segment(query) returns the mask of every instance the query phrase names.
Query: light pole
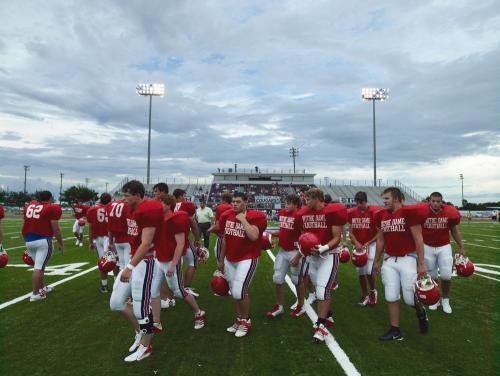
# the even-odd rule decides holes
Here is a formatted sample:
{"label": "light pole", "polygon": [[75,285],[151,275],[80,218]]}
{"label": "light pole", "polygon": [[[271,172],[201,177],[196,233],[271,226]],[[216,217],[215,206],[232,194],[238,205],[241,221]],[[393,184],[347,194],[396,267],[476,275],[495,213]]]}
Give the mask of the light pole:
{"label": "light pole", "polygon": [[61,205],[62,188],[62,182],[64,174],[62,173],[60,173],[60,184],[59,199],[59,204]]}
{"label": "light pole", "polygon": [[150,182],[150,160],[151,138],[151,120],[152,100],[152,96],[158,96],[163,97],[165,92],[164,84],[138,84],[136,87],[136,93],[141,96],[149,96],[150,101],[149,102],[149,119],[148,142],[148,148],[147,171],[147,184],[151,183]]}
{"label": "light pole", "polygon": [[289,149],[289,154],[292,159],[293,157],[293,171],[295,175],[296,169],[295,163],[295,159],[299,154],[299,149],[295,147],[293,147]]}
{"label": "light pole", "polygon": [[24,165],[24,171],[25,169],[24,178],[24,192],[26,195],[27,191],[26,189],[27,173],[28,169],[29,171],[30,166],[28,165]]}
{"label": "light pole", "polygon": [[378,100],[382,101],[386,100],[389,96],[389,90],[381,88],[362,88],[362,99],[368,101],[372,100],[373,106],[373,151],[374,173],[374,186],[377,186],[376,167],[376,133],[375,110],[375,102]]}
{"label": "light pole", "polygon": [[105,185],[106,189],[105,187],[105,192],[108,193],[108,184],[110,183],[106,182],[105,181]]}
{"label": "light pole", "polygon": [[464,178],[462,172],[461,174],[460,172],[459,177],[461,181],[461,191],[462,205],[463,210],[464,208],[464,199],[463,186],[463,182]]}

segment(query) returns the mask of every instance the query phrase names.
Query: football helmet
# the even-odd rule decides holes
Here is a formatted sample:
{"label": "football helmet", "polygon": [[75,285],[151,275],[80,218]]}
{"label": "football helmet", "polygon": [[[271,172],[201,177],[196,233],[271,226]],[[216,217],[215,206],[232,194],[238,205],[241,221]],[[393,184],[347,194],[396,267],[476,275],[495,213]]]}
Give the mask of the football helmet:
{"label": "football helmet", "polygon": [[117,263],[117,258],[115,253],[108,251],[99,259],[98,263],[98,267],[101,271],[105,272],[109,272],[113,270],[116,267]]}
{"label": "football helmet", "polygon": [[27,250],[25,250],[23,254],[23,261],[26,265],[33,266],[34,266],[34,262],[30,255],[29,254]]}
{"label": "football helmet", "polygon": [[272,249],[273,247],[272,237],[270,233],[266,232],[263,232],[261,240],[261,249],[264,250]]}
{"label": "football helmet", "polygon": [[362,249],[358,249],[354,248],[351,256],[351,260],[353,264],[357,267],[362,267],[366,265],[368,261],[368,257],[367,248],[365,247],[360,248]]}
{"label": "football helmet", "polygon": [[216,270],[213,274],[211,281],[211,288],[214,293],[220,296],[228,296],[229,294],[229,285],[223,273],[218,270]]}
{"label": "football helmet", "polygon": [[206,248],[201,246],[197,248],[197,254],[200,262],[205,263],[209,258],[209,250]]}
{"label": "football helmet", "polygon": [[78,221],[78,225],[81,227],[85,226],[85,222],[86,223],[84,219],[79,219]]}
{"label": "football helmet", "polygon": [[428,305],[433,305],[440,301],[440,294],[438,286],[436,282],[432,279],[430,275],[426,274],[425,276],[419,277],[415,283],[415,292],[417,297],[423,304]]}
{"label": "football helmet", "polygon": [[8,263],[8,254],[4,251],[0,253],[0,268],[1,268],[5,267]]}
{"label": "football helmet", "polygon": [[339,252],[339,260],[341,263],[345,263],[349,262],[350,258],[350,253],[348,248],[347,247],[343,247]]}
{"label": "football helmet", "polygon": [[319,239],[316,234],[315,234],[311,232],[306,232],[302,234],[299,236],[298,241],[300,248],[300,249],[303,255],[306,256],[310,255],[311,253],[315,247],[321,244]]}
{"label": "football helmet", "polygon": [[466,257],[461,254],[457,253],[456,255],[455,253],[455,259],[454,264],[457,274],[458,275],[462,277],[467,277],[473,274],[475,269],[473,263]]}

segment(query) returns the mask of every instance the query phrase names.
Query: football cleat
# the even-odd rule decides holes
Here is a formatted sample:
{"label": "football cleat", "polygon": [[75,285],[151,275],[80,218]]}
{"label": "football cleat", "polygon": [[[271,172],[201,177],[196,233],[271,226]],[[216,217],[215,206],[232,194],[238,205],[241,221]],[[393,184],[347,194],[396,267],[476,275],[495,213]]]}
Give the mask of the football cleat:
{"label": "football cleat", "polygon": [[443,310],[445,313],[450,314],[452,313],[452,309],[449,302],[449,298],[443,298],[441,301]]}
{"label": "football cleat", "polygon": [[142,333],[140,332],[136,332],[134,342],[130,347],[129,350],[129,352],[135,352],[137,349],[139,347],[142,336]]}
{"label": "football cleat", "polygon": [[362,296],[358,302],[358,305],[362,307],[366,307],[369,303],[369,296]]}
{"label": "football cleat", "polygon": [[195,292],[196,291],[192,288],[190,287],[186,287],[184,288],[187,293],[195,297],[199,297],[199,293]]}
{"label": "football cleat", "polygon": [[54,291],[54,288],[50,286],[46,286],[42,289],[44,293],[45,294],[46,294],[50,293]]}
{"label": "football cleat", "polygon": [[414,285],[415,293],[419,301],[426,305],[432,305],[438,303],[440,298],[440,294],[437,283],[428,274],[418,278]]}
{"label": "football cleat", "polygon": [[438,309],[438,307],[442,304],[439,301],[435,304],[431,305],[429,305],[428,309],[434,311]]}
{"label": "football cleat", "polygon": [[199,313],[198,313],[194,315],[194,319],[195,323],[194,328],[196,330],[203,328],[205,325],[206,320],[205,313],[204,311],[200,310]]}
{"label": "football cleat", "polygon": [[150,345],[146,347],[141,344],[140,344],[136,351],[128,356],[123,360],[126,362],[138,362],[150,356],[152,352],[152,346]]}
{"label": "football cleat", "polygon": [[420,331],[422,334],[426,334],[429,330],[429,326],[427,314],[425,309],[422,305],[421,308],[416,307],[416,315],[418,319],[419,323]]}
{"label": "football cleat", "polygon": [[226,330],[227,332],[232,333],[236,333],[240,324],[241,319],[240,318],[236,318],[236,319],[232,326],[228,327]]}
{"label": "football cleat", "polygon": [[362,267],[366,265],[368,261],[368,256],[367,249],[368,248],[364,247],[360,249],[354,249],[352,253],[351,260],[353,264],[357,267]]}
{"label": "football cleat", "polygon": [[290,316],[293,317],[298,317],[305,313],[305,309],[303,305],[301,306],[297,305],[290,313]]}
{"label": "football cleat", "polygon": [[160,323],[154,322],[153,325],[153,333],[156,334],[161,333],[163,330],[162,324]]}
{"label": "football cleat", "polygon": [[399,328],[391,327],[385,334],[379,337],[379,340],[384,341],[389,341],[396,340],[400,341],[404,339],[403,338],[401,335],[400,329]]}
{"label": "football cleat", "polygon": [[163,309],[171,307],[175,307],[176,302],[175,299],[171,299],[167,298],[166,300],[161,300],[161,308]]}
{"label": "football cleat", "polygon": [[34,266],[34,262],[27,250],[25,250],[23,254],[23,261],[26,265],[33,266]]}
{"label": "football cleat", "polygon": [[455,253],[455,259],[454,264],[456,271],[457,275],[461,276],[462,277],[467,277],[473,274],[475,269],[473,263],[466,257],[462,255],[457,253],[456,255]]}
{"label": "football cleat", "polygon": [[272,319],[273,319],[278,316],[283,314],[284,312],[283,306],[281,305],[275,304],[272,309],[272,310],[266,313],[267,318]]}
{"label": "football cleat", "polygon": [[296,309],[298,304],[298,300],[296,301],[295,302],[295,303],[290,306],[291,311],[292,310],[295,310]]}
{"label": "football cleat", "polygon": [[103,293],[107,293],[108,291],[108,287],[104,285],[101,285],[100,288],[100,292]]}
{"label": "football cleat", "polygon": [[251,320],[249,319],[241,319],[239,323],[239,325],[235,333],[235,337],[243,337],[247,335],[249,330],[251,326]]}
{"label": "football cleat", "polygon": [[298,239],[298,241],[300,248],[301,253],[305,256],[306,256],[310,255],[313,250],[316,246],[320,245],[321,243],[319,239],[316,234],[309,232],[304,232]]}
{"label": "football cleat", "polygon": [[80,242],[79,245],[79,247],[83,247],[83,242]]}
{"label": "football cleat", "polygon": [[372,307],[376,305],[377,303],[378,293],[376,289],[372,289],[374,290],[370,290],[369,296],[369,300],[368,305]]}
{"label": "football cleat", "polygon": [[212,291],[216,294],[220,296],[228,296],[229,294],[229,285],[223,273],[218,270],[216,270],[213,274],[211,281],[211,285]]}
{"label": "football cleat", "polygon": [[80,243],[78,238],[77,240],[76,238],[75,246],[79,246],[79,242]]}
{"label": "football cleat", "polygon": [[41,300],[46,299],[46,296],[42,289],[40,289],[39,294],[32,294],[30,297],[30,302],[33,302]]}
{"label": "football cleat", "polygon": [[315,324],[315,331],[313,337],[314,342],[319,343],[323,343],[328,335],[328,332],[323,324],[318,324],[320,325]]}

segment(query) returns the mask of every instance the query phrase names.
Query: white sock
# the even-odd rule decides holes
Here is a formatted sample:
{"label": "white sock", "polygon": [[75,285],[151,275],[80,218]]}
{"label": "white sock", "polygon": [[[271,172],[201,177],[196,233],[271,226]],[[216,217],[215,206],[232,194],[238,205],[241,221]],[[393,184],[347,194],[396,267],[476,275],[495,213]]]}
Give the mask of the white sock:
{"label": "white sock", "polygon": [[106,280],[101,280],[102,287],[103,286],[107,286],[108,284],[107,278]]}

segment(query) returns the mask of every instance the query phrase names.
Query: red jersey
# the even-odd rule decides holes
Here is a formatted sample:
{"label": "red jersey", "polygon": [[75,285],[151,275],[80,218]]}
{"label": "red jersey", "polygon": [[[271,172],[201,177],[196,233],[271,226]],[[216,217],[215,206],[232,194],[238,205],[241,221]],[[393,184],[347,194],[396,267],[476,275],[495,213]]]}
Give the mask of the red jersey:
{"label": "red jersey", "polygon": [[161,235],[161,228],[163,220],[163,207],[160,202],[148,199],[146,199],[133,211],[128,211],[127,220],[127,233],[130,237],[131,251],[131,256],[133,257],[141,243],[142,233],[143,229],[149,227],[155,227],[155,233],[150,250],[146,254],[147,256],[151,256],[155,250]]}
{"label": "red jersey", "polygon": [[92,239],[104,236],[108,236],[108,228],[106,210],[106,206],[101,204],[97,204],[90,208],[87,212],[87,218],[88,222],[92,225],[90,234]]}
{"label": "red jersey", "polygon": [[187,213],[189,217],[191,217],[195,215],[196,211],[196,205],[192,202],[187,201],[183,201],[181,202],[177,202],[175,207],[174,212],[181,211],[183,211]]}
{"label": "red jersey", "polygon": [[113,201],[107,204],[106,208],[106,212],[108,220],[108,231],[114,238],[115,243],[126,243],[130,240],[127,234],[127,216],[129,209],[121,199],[117,201]]}
{"label": "red jersey", "polygon": [[33,235],[37,235],[43,237],[53,237],[53,231],[51,223],[52,220],[59,220],[62,214],[61,206],[48,202],[38,202],[30,204],[24,208],[24,221],[22,229],[22,234],[25,238],[28,234]]}
{"label": "red jersey", "polygon": [[175,234],[183,233],[185,241],[182,256],[186,254],[186,251],[189,244],[188,239],[190,228],[190,222],[189,217],[185,211],[179,211],[171,214],[164,218],[161,233],[160,242],[156,250],[156,257],[159,261],[164,262],[172,261],[177,243],[176,244]]}
{"label": "red jersey", "polygon": [[241,222],[236,219],[236,211],[232,209],[224,212],[220,218],[220,225],[224,230],[224,236],[226,243],[226,259],[231,262],[236,262],[249,259],[255,259],[260,256],[261,248],[261,238],[263,233],[267,226],[267,221],[266,217],[262,212],[254,210],[247,210],[246,214],[246,218],[249,223],[258,227],[259,231],[259,236],[257,240],[252,241],[248,238]]}
{"label": "red jersey", "polygon": [[0,205],[0,219],[3,219],[5,215],[4,213],[4,209],[3,206]]}
{"label": "red jersey", "polygon": [[372,206],[368,206],[363,213],[358,207],[348,209],[348,221],[350,225],[350,231],[355,237],[359,243],[364,244],[366,243],[375,237],[377,233],[377,229],[374,223],[374,214],[379,211],[383,209],[382,207]]}
{"label": "red jersey", "polygon": [[[216,207],[215,214],[215,219],[216,221],[220,221],[220,218],[223,213],[228,210],[230,210],[232,209],[232,205],[228,203],[223,202]],[[218,236],[222,237],[224,234],[224,229],[222,226],[218,226],[221,228],[216,232]]]}
{"label": "red jersey", "polygon": [[416,251],[416,246],[410,230],[411,226],[424,224],[425,218],[421,205],[409,205],[402,207],[395,212],[391,212],[387,209],[383,209],[375,214],[374,222],[377,228],[382,230],[384,238],[385,248],[385,252],[391,256],[403,256]]}
{"label": "red jersey", "polygon": [[84,204],[80,205],[78,204],[74,204],[73,203],[72,208],[74,212],[74,216],[76,219],[80,219],[86,216],[89,206]]}
{"label": "red jersey", "polygon": [[460,213],[453,207],[448,205],[443,205],[440,211],[436,213],[431,209],[430,205],[426,205],[426,219],[422,231],[424,244],[434,247],[440,247],[450,243],[449,231],[459,224],[461,219]]}
{"label": "red jersey", "polygon": [[279,241],[278,245],[284,250],[287,251],[296,250],[297,248],[296,243],[301,233],[299,229],[296,224],[296,217],[297,211],[293,212],[290,212],[285,209],[278,211],[279,223]]}
{"label": "red jersey", "polygon": [[[318,210],[313,210],[307,207],[304,207],[297,212],[297,227],[303,232],[311,232],[315,234],[320,241],[321,245],[327,244],[333,237],[332,230],[332,226],[342,226],[346,224],[347,220],[347,210],[345,206],[341,204],[330,204]],[[338,243],[334,245],[332,249],[337,247],[340,242],[340,238]]]}

